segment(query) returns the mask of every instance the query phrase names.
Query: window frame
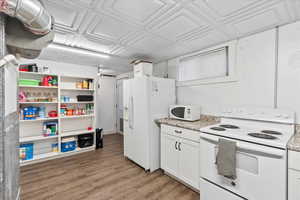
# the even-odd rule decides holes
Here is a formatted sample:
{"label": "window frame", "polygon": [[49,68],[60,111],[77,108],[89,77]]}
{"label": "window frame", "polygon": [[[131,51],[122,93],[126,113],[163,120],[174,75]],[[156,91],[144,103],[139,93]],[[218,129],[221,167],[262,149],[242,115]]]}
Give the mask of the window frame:
{"label": "window frame", "polygon": [[[177,80],[176,85],[179,87],[190,86],[194,86],[208,84],[224,83],[229,82],[233,82],[237,81],[236,62],[236,57],[237,40],[236,40],[229,42],[225,43],[199,51],[179,57],[178,59]],[[193,80],[183,81],[179,81],[179,76],[180,70],[179,70],[181,62],[181,61],[189,58],[195,56],[203,54],[203,55],[212,52],[212,53],[219,50],[224,48],[227,49],[227,75],[222,77],[219,77],[205,78]]]}

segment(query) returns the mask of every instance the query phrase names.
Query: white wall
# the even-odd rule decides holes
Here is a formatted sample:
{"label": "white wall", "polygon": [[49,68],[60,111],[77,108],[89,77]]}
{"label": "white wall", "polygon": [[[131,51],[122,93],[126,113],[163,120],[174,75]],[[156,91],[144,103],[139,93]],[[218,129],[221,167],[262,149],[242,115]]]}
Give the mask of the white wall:
{"label": "white wall", "polygon": [[103,128],[103,133],[106,134],[116,133],[116,78],[112,77],[101,77],[99,80],[100,88],[97,89],[97,100],[98,104],[97,109],[97,121],[96,126],[100,128]]}
{"label": "white wall", "polygon": [[[296,23],[290,24],[278,28],[278,38],[276,38],[276,29],[271,30],[240,39],[238,40],[237,55],[237,61],[238,81],[232,82],[201,85],[191,87],[177,87],[177,102],[180,104],[193,104],[200,105],[203,109],[203,113],[217,115],[221,106],[235,106],[244,105],[261,106],[265,107],[289,109],[295,111],[297,116],[297,123],[300,124],[300,22]],[[164,69],[156,70],[164,75],[164,70],[167,68],[168,77],[176,79],[178,74],[179,58],[175,58],[155,65]],[[275,45],[278,40],[278,46]],[[275,64],[278,60],[278,65]],[[167,61],[167,66],[164,65]]]}
{"label": "white wall", "polygon": [[[273,107],[274,106],[275,92],[275,44],[276,32],[275,29],[238,40],[237,47],[237,58],[236,56],[237,74],[238,78],[236,82],[232,82],[209,84],[205,84],[197,86],[193,86],[177,87],[177,103],[182,104],[190,104],[199,105],[203,108],[203,113],[217,115],[221,107],[225,106],[250,105]],[[178,63],[178,58],[168,61],[168,67],[169,77],[175,78],[177,75]]]}
{"label": "white wall", "polygon": [[166,60],[165,62],[161,62],[153,65],[153,76],[164,78],[166,78],[168,75],[168,63]]}
{"label": "white wall", "polygon": [[282,27],[279,31],[279,47],[278,72],[278,107],[282,108],[286,108],[294,110],[297,112],[297,122],[300,123],[300,22],[292,24]]}
{"label": "white wall", "polygon": [[61,75],[75,76],[90,77],[96,77],[97,75],[97,71],[98,71],[97,67],[90,66],[86,66],[73,64],[67,63],[57,62],[46,60],[42,60],[36,59],[32,60],[26,59],[21,59],[21,63],[24,64],[36,63],[38,66],[43,67],[45,66],[50,68],[51,73]]}

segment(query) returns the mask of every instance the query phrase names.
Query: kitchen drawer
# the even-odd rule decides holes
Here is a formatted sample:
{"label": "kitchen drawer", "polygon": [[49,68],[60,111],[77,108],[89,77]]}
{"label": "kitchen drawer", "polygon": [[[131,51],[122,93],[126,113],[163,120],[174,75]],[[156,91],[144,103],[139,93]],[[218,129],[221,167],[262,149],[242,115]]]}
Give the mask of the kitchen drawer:
{"label": "kitchen drawer", "polygon": [[288,168],[298,170],[300,171],[300,152],[293,151],[289,151],[288,156]]}
{"label": "kitchen drawer", "polygon": [[221,188],[201,178],[200,181],[200,189],[201,187],[200,196],[200,200],[244,200],[244,198],[242,198],[236,195],[235,194]]}
{"label": "kitchen drawer", "polygon": [[190,140],[197,142],[200,142],[199,139],[200,132],[178,127],[166,125],[162,125],[161,128],[162,133],[164,134],[168,133],[167,134],[182,138]]}

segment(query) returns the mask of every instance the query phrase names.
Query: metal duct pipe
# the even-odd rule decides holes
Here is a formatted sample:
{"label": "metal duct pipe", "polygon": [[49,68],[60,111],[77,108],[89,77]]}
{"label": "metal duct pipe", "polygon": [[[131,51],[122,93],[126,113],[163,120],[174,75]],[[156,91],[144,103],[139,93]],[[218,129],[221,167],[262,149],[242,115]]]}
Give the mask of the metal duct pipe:
{"label": "metal duct pipe", "polygon": [[11,54],[7,55],[0,60],[0,68],[5,66],[7,63],[11,63],[15,65],[18,65],[18,63],[15,56],[13,55],[9,55]]}
{"label": "metal duct pipe", "polygon": [[3,12],[8,15],[12,17],[14,17],[18,19],[33,33],[37,35],[44,35],[48,33],[52,30],[52,19],[51,15],[47,12],[41,3],[37,0],[0,0],[0,12]]}

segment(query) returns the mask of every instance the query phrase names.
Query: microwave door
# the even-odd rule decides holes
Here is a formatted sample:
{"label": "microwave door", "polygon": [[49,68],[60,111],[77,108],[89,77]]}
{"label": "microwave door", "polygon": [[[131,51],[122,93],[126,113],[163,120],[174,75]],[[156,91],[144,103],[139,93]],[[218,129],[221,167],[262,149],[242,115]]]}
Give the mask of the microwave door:
{"label": "microwave door", "polygon": [[184,119],[185,111],[185,107],[176,107],[172,109],[171,112],[173,116],[177,118]]}

